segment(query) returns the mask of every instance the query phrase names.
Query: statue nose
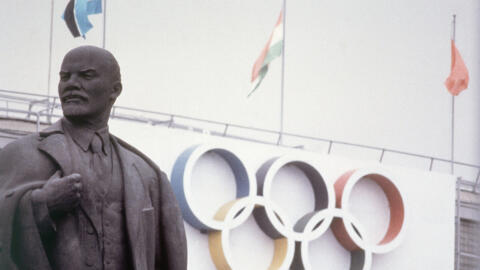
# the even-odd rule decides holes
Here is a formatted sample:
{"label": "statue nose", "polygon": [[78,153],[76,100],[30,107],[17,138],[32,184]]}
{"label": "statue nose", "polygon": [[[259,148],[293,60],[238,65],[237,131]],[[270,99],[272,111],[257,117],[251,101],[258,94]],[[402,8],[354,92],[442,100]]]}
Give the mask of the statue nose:
{"label": "statue nose", "polygon": [[63,86],[64,90],[76,89],[80,89],[81,88],[81,84],[77,76],[73,75],[68,78],[68,80],[63,83]]}

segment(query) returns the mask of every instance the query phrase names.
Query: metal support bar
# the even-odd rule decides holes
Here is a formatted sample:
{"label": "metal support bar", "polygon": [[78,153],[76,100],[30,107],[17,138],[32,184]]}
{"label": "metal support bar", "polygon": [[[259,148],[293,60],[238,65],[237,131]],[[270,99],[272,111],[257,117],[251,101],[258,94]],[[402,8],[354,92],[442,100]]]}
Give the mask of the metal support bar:
{"label": "metal support bar", "polygon": [[[52,124],[52,116],[54,116],[54,111],[57,106],[57,99],[59,100],[59,98],[55,97],[53,97],[53,102],[48,104],[50,110],[49,111],[48,116],[47,114],[47,119],[48,123]],[[58,104],[59,107],[61,105],[59,104]]]}
{"label": "metal support bar", "polygon": [[36,132],[39,132],[40,130],[40,116],[38,112],[33,113],[36,115]]}
{"label": "metal support bar", "polygon": [[333,141],[329,141],[329,145],[327,154],[330,154],[331,152],[332,147],[333,143]]}
{"label": "metal support bar", "polygon": [[433,157],[431,158],[430,159],[429,171],[432,171],[434,159]]}
{"label": "metal support bar", "polygon": [[223,134],[224,138],[227,134],[228,128],[229,128],[229,124],[225,124],[225,126]]}
{"label": "metal support bar", "polygon": [[480,170],[479,168],[476,178],[474,188],[474,192],[477,192],[477,188],[479,187],[480,174]]}
{"label": "metal support bar", "polygon": [[459,184],[460,179],[457,179],[456,184],[456,196],[455,200],[456,204],[455,227],[455,235],[456,239],[455,244],[455,255],[456,257],[455,270],[460,270],[459,266],[460,264],[460,255],[459,257],[460,251],[460,240],[461,242],[460,233],[460,182]]}
{"label": "metal support bar", "polygon": [[385,149],[382,149],[381,154],[379,161],[380,163],[384,160],[383,159],[385,153]]}
{"label": "metal support bar", "polygon": [[46,109],[36,112],[35,111],[36,118],[37,116],[36,125],[36,131],[39,132],[40,130],[40,118],[45,111],[48,112],[49,110],[48,106]]}
{"label": "metal support bar", "polygon": [[27,118],[29,118],[32,112],[32,108],[37,104],[46,104],[47,108],[49,104],[49,101],[47,97],[46,99],[38,100],[31,101],[29,104],[29,110],[28,108],[29,113],[27,114]]}
{"label": "metal support bar", "polygon": [[54,107],[54,103],[52,104],[48,99],[47,109],[48,113],[47,114],[47,122],[50,124],[52,124],[52,116],[54,108],[52,107]]}

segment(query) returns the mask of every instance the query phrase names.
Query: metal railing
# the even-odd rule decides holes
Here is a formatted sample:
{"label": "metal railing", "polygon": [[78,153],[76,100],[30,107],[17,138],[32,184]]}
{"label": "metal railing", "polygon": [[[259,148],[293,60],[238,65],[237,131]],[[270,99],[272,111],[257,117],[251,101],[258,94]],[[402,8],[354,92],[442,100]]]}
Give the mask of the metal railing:
{"label": "metal railing", "polygon": [[[131,121],[172,128],[183,129],[212,135],[237,139],[266,144],[305,149],[305,143],[312,142],[323,143],[327,154],[331,154],[335,146],[346,146],[353,148],[376,151],[378,155],[376,159],[380,162],[384,162],[386,154],[394,154],[412,157],[429,162],[425,170],[432,171],[435,163],[446,163],[467,168],[476,171],[475,176],[461,177],[465,188],[476,192],[480,187],[480,165],[457,161],[382,147],[359,144],[336,140],[303,135],[235,124],[203,119],[181,115],[165,113],[121,106],[114,106],[111,113],[111,118],[127,121]],[[60,101],[57,97],[0,89],[0,116],[7,118],[28,120],[36,123],[37,132],[42,124],[51,124],[62,116]],[[289,139],[297,143],[288,143]]]}
{"label": "metal railing", "polygon": [[[469,209],[478,213],[480,206],[477,201],[471,201],[462,199],[462,189],[464,185],[468,185],[470,184],[458,178],[456,185],[456,196],[455,219],[455,270],[470,269],[478,269],[480,260],[480,254],[477,246],[471,244],[474,243],[478,243],[478,239],[480,238],[480,231],[477,232],[479,226],[478,219],[479,216],[471,220],[468,214],[465,218],[461,213],[462,210]],[[469,226],[473,226],[473,228],[468,228]]]}

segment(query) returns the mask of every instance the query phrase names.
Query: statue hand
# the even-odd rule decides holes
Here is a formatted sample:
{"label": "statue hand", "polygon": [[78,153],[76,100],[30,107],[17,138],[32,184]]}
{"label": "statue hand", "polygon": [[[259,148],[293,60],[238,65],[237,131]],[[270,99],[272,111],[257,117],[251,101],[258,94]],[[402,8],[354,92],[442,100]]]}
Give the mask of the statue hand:
{"label": "statue hand", "polygon": [[45,200],[50,213],[53,216],[59,215],[67,213],[71,211],[79,204],[82,193],[83,187],[82,182],[82,178],[80,174],[76,173],[62,177],[60,177],[60,171],[57,171],[54,175],[53,174],[43,187],[43,188],[39,190],[42,194]]}

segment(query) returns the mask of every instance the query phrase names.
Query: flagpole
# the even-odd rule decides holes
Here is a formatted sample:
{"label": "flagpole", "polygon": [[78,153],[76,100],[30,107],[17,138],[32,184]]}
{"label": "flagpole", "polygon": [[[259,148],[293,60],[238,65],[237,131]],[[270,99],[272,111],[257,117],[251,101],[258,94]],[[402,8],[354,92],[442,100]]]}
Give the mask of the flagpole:
{"label": "flagpole", "polygon": [[54,0],[51,0],[51,8],[50,27],[49,47],[49,52],[48,69],[47,88],[47,96],[50,96],[51,76],[52,55],[53,35],[53,22],[54,4]]}
{"label": "flagpole", "polygon": [[283,0],[283,8],[282,12],[283,22],[282,28],[283,26],[283,32],[282,53],[282,61],[281,82],[281,86],[280,107],[280,134],[278,143],[281,144],[283,135],[284,128],[283,123],[284,125],[284,88],[285,66],[285,52],[286,30],[285,32],[286,24],[286,0]]}
{"label": "flagpole", "polygon": [[106,37],[106,20],[107,4],[107,0],[102,0],[104,1],[103,10],[103,35],[102,48],[105,49]]}
{"label": "flagpole", "polygon": [[[454,113],[455,97],[456,96],[452,95],[451,102],[451,167],[450,169],[452,175],[454,172]],[[456,19],[456,15],[454,14],[453,14],[452,27],[452,39],[454,43],[455,41]]]}

